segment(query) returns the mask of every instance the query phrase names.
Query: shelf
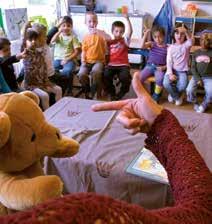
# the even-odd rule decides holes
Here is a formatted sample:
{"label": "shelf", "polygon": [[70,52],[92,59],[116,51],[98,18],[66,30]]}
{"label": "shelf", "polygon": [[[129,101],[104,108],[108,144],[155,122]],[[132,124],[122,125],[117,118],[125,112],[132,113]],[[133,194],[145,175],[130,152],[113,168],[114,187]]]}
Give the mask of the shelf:
{"label": "shelf", "polygon": [[177,16],[175,19],[175,23],[184,23],[188,28],[191,32],[192,36],[194,39],[194,45],[198,45],[192,47],[191,52],[192,52],[199,47],[200,43],[200,37],[203,30],[212,30],[212,16],[192,17],[181,16]]}
{"label": "shelf", "polygon": [[200,23],[212,23],[212,18],[211,16],[199,17],[191,17],[177,16],[175,20],[175,22],[180,22],[189,23],[193,23],[194,21]]}

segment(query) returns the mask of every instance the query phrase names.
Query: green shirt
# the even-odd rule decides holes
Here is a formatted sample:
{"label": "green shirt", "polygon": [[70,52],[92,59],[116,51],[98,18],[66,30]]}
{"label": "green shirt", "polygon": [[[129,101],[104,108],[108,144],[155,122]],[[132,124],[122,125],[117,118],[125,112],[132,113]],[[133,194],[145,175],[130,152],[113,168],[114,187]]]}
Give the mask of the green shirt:
{"label": "green shirt", "polygon": [[76,36],[72,34],[68,36],[65,36],[61,34],[59,37],[58,41],[55,43],[54,52],[54,59],[57,60],[57,59],[62,60],[69,56],[73,53],[74,49],[82,47],[79,41]]}

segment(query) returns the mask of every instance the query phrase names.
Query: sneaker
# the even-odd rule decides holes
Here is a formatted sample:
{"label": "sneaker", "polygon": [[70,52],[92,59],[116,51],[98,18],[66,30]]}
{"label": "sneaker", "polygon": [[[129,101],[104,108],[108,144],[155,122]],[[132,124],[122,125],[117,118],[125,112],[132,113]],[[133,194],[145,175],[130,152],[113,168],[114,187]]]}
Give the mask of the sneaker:
{"label": "sneaker", "polygon": [[168,98],[168,102],[173,103],[174,103],[174,99],[173,98],[169,93]]}
{"label": "sneaker", "polygon": [[175,101],[175,105],[178,106],[182,105],[183,101],[183,96],[182,96],[176,100]]}
{"label": "sneaker", "polygon": [[205,112],[205,108],[201,105],[197,108],[196,112],[199,113],[204,113]]}
{"label": "sneaker", "polygon": [[199,103],[198,105],[197,103],[193,105],[195,106],[193,107],[195,111],[197,111],[199,107]]}

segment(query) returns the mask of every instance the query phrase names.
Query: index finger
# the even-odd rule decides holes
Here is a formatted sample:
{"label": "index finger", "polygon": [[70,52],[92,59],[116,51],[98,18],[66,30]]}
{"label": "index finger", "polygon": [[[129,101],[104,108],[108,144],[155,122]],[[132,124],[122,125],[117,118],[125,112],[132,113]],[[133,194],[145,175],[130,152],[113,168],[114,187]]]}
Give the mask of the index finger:
{"label": "index finger", "polygon": [[139,76],[138,72],[137,74],[136,72],[133,77],[132,84],[135,92],[137,96],[137,97],[142,98],[145,96],[149,96],[150,98],[150,96],[141,83]]}
{"label": "index finger", "polygon": [[96,112],[98,111],[113,110],[119,110],[129,102],[129,100],[124,100],[120,101],[116,101],[101,103],[95,104],[91,106],[92,110]]}

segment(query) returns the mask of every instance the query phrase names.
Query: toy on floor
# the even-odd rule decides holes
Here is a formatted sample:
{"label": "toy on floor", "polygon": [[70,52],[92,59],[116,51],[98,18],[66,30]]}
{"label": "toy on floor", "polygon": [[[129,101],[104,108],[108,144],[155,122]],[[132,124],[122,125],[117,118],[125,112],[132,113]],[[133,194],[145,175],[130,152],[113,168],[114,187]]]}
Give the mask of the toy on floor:
{"label": "toy on floor", "polygon": [[54,175],[44,175],[41,162],[44,156],[57,157],[70,157],[76,154],[79,148],[79,144],[74,140],[64,136],[62,136],[57,128],[49,124],[45,119],[44,115],[38,105],[39,101],[38,97],[30,91],[27,91],[22,93],[12,93],[0,95],[0,215],[6,214],[12,210],[24,210],[34,206],[51,198],[59,197],[62,193],[63,184],[59,177]]}

